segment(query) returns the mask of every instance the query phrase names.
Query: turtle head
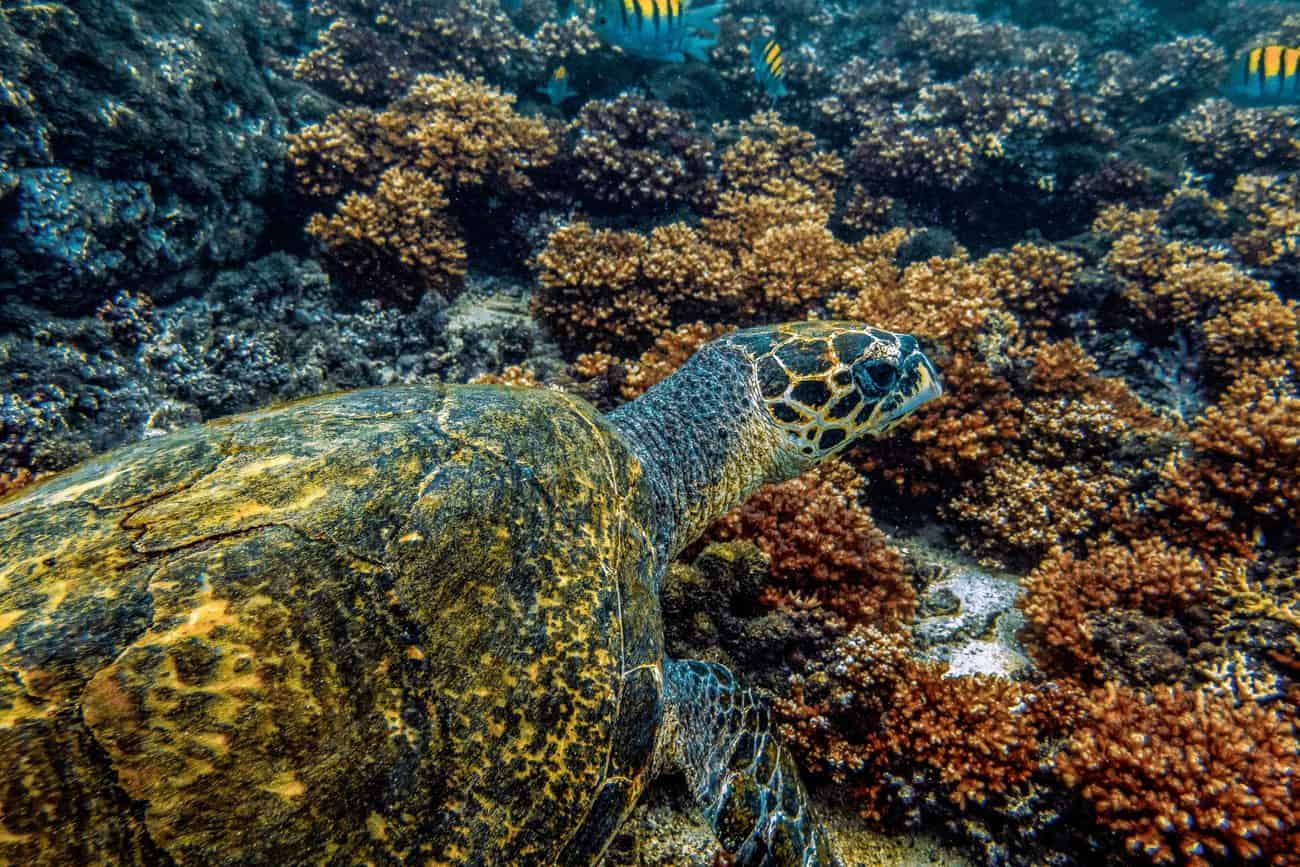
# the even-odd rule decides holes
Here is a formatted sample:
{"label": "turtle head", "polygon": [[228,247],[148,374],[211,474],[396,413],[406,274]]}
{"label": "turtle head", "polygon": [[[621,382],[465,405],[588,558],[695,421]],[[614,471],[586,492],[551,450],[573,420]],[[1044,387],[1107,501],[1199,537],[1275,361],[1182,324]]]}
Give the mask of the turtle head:
{"label": "turtle head", "polygon": [[749,357],[766,419],[776,428],[787,447],[783,450],[796,466],[816,463],[838,453],[865,436],[877,437],[887,432],[922,405],[943,392],[936,371],[911,335],[893,333],[853,322],[809,321],[748,329],[725,337],[724,341]]}

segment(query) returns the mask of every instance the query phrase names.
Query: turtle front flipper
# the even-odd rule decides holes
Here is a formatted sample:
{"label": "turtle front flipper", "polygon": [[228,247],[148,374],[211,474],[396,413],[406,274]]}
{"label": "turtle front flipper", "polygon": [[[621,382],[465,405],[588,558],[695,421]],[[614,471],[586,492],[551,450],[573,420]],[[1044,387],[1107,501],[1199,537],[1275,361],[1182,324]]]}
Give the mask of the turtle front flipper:
{"label": "turtle front flipper", "polygon": [[790,755],[778,742],[768,707],[756,694],[741,685],[724,665],[708,662],[665,660],[665,758],[681,768],[696,799],[720,844],[739,867],[828,867],[841,864],[815,816]]}

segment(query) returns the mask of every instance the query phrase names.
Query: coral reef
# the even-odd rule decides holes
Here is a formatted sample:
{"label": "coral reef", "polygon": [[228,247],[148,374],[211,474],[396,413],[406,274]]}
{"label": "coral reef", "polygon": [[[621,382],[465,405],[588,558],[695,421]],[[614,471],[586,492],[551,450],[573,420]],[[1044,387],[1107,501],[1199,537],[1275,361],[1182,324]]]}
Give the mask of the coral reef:
{"label": "coral reef", "polygon": [[408,89],[419,73],[453,73],[468,77],[537,74],[542,62],[532,42],[520,33],[496,3],[467,4],[441,0],[432,3],[413,0],[311,0],[311,13],[329,22],[316,35],[317,46],[291,64],[291,74],[338,98],[380,105]]}
{"label": "coral reef", "polygon": [[1189,435],[1189,448],[1161,470],[1162,485],[1156,494],[1170,533],[1211,549],[1250,555],[1265,538],[1274,544],[1293,545],[1300,512],[1300,399],[1288,369],[1277,363],[1260,365],[1259,372],[1242,376],[1227,388],[1219,402],[1207,409]]}
{"label": "coral reef", "polygon": [[944,678],[943,666],[912,660],[905,634],[858,626],[836,642],[830,653],[791,679],[790,698],[777,701],[784,736],[802,756],[810,770],[849,788],[860,810],[880,818],[891,811],[890,800],[899,801],[899,790],[910,789],[923,798],[936,793],[951,806],[985,805],[992,801],[1004,803],[1027,793],[1039,746],[1034,716],[1024,710],[1030,690],[1011,681],[983,676]]}
{"label": "coral reef", "polygon": [[1259,706],[1178,688],[1157,688],[1147,695],[1111,685],[1091,693],[1083,703],[1081,720],[1054,761],[1056,772],[1094,807],[1100,824],[1123,834],[1130,854],[1152,864],[1182,864],[1197,867],[1218,863],[1295,863],[1294,774],[1300,751],[1292,723]]}
{"label": "coral reef", "polygon": [[[106,448],[208,418],[337,388],[437,380],[566,389],[608,409],[639,396],[718,334],[774,320],[842,316],[917,335],[941,372],[945,393],[893,433],[806,477],[759,491],[668,570],[662,591],[667,652],[723,662],[774,700],[789,743],[844,815],[835,824],[938,829],[983,864],[1295,864],[1295,722],[1300,704],[1300,372],[1300,160],[1294,111],[1221,99],[1219,85],[1246,46],[1300,42],[1294,3],[1157,0],[732,0],[708,62],[650,64],[597,40],[588,3],[365,0],[106,1],[98,4],[11,3],[0,17],[0,496]],[[611,851],[611,863],[712,863],[715,853],[679,780],[668,778]],[[781,41],[788,93],[773,101],[755,79],[749,45],[760,35]],[[570,70],[574,98],[554,106],[537,91],[559,64]]]}
{"label": "coral reef", "polygon": [[710,139],[695,132],[692,117],[661,102],[623,94],[614,100],[586,102],[570,127],[575,141],[566,157],[567,167],[584,201],[594,206],[625,211],[666,211],[684,203],[707,199],[712,189],[713,151]]}
{"label": "coral reef", "polygon": [[1173,546],[1159,539],[1143,539],[1127,545],[1111,540],[1095,546],[1084,557],[1058,549],[1050,553],[1026,578],[1021,605],[1027,618],[1026,643],[1038,664],[1050,673],[1097,681],[1102,678],[1102,657],[1094,644],[1097,615],[1114,613],[1118,609],[1135,610],[1154,617],[1174,616],[1208,600],[1215,581],[1215,566],[1190,550]]}
{"label": "coral reef", "polygon": [[449,297],[459,291],[464,274],[464,243],[460,223],[468,218],[483,219],[487,216],[473,207],[491,195],[503,197],[531,189],[530,171],[550,163],[558,149],[546,124],[515,112],[513,96],[453,74],[441,77],[423,74],[383,112],[347,108],[290,137],[289,155],[301,190],[320,201],[350,190],[331,215],[318,213],[309,220],[306,231],[324,244],[339,275],[355,289],[411,303],[431,288]]}
{"label": "coral reef", "polygon": [[337,389],[415,381],[457,380],[527,360],[540,372],[561,366],[542,357],[549,351],[523,305],[486,311],[476,298],[493,288],[479,282],[449,309],[432,295],[407,311],[371,303],[348,304],[349,291],[330,281],[317,264],[278,253],[217,276],[206,297],[154,306],[135,294],[122,293],[89,318],[53,319],[38,309],[9,298],[0,307],[0,373],[10,385],[0,397],[0,472],[12,478],[61,469],[115,445],[218,416]]}
{"label": "coral reef", "polygon": [[[636,354],[646,349],[663,331],[692,322],[741,324],[795,315],[843,284],[856,253],[829,230],[832,183],[840,168],[837,161],[816,149],[810,136],[765,114],[736,127],[740,138],[723,153],[719,193],[698,228],[684,221],[661,225],[646,234],[597,228],[579,221],[556,230],[536,258],[540,287],[535,308],[561,341],[577,349]],[[781,165],[775,176],[759,184],[751,168],[755,162]]]}
{"label": "coral reef", "polygon": [[917,601],[900,554],[871,520],[870,513],[858,503],[864,481],[848,464],[832,460],[800,478],[758,490],[742,507],[717,522],[709,532],[710,539],[750,539],[769,557],[772,580],[760,600],[771,606],[803,604],[811,599],[839,615],[849,624],[896,625],[911,618]]}

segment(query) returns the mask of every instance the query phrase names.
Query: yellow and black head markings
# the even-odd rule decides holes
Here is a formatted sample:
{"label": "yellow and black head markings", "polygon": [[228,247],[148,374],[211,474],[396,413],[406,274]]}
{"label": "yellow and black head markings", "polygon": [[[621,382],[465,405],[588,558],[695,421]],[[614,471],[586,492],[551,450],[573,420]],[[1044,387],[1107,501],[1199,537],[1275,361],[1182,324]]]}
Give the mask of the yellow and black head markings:
{"label": "yellow and black head markings", "polygon": [[790,327],[779,339],[757,343],[744,331],[727,339],[756,351],[753,359],[764,404],[776,424],[785,431],[802,456],[816,461],[835,453],[862,436],[877,436],[887,431],[918,406],[941,393],[938,376],[913,337],[849,323],[809,322]]}

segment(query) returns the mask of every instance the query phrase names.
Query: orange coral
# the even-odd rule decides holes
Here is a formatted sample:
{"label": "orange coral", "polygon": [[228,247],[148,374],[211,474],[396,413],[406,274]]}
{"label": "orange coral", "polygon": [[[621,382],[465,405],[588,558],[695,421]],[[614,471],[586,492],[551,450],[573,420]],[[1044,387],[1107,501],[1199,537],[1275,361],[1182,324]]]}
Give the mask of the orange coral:
{"label": "orange coral", "polygon": [[542,383],[538,380],[536,372],[532,368],[519,365],[509,365],[501,370],[500,373],[485,373],[477,375],[470,380],[470,384],[479,385],[504,385],[516,387],[533,388],[541,387]]}
{"label": "orange coral", "polygon": [[1074,465],[1053,467],[1015,456],[1002,456],[986,464],[981,475],[962,484],[958,494],[941,507],[941,513],[963,523],[963,544],[979,553],[1038,553],[1060,544],[1071,545],[1104,529],[1106,516],[1129,490],[1128,482],[1119,476]]}
{"label": "orange coral", "polygon": [[891,776],[934,787],[957,807],[1023,794],[1036,767],[1040,741],[1036,731],[1039,706],[1051,699],[1019,684],[988,676],[945,678],[943,666],[911,659],[906,634],[859,626],[838,641],[826,658],[811,663],[804,674],[792,677],[790,695],[775,702],[784,740],[799,754],[806,768],[849,788],[859,809],[868,816],[881,818],[889,795],[884,781]]}
{"label": "orange coral", "polygon": [[757,113],[750,119],[733,127],[718,127],[718,135],[740,134],[739,140],[724,152],[721,161],[722,182],[725,188],[747,194],[762,194],[766,184],[773,180],[793,181],[811,190],[817,205],[827,211],[833,207],[836,187],[843,176],[843,162],[837,155],[817,150],[815,138],[809,133],[795,126],[783,123],[776,112]]}
{"label": "orange coral", "polygon": [[981,269],[988,274],[998,296],[1015,314],[1034,339],[1041,339],[1055,322],[1060,306],[1077,282],[1082,263],[1079,257],[1047,245],[1022,243],[1005,253],[993,254],[980,261]]}
{"label": "orange coral", "polygon": [[641,261],[647,241],[636,233],[594,229],[584,221],[557,229],[536,259],[542,290],[534,298],[534,309],[561,339],[591,345],[603,350],[642,343],[650,336],[659,333],[670,325],[670,298],[663,297],[642,279]]}
{"label": "orange coral", "polygon": [[1300,752],[1293,725],[1268,709],[1249,702],[1238,705],[1230,698],[1176,688],[1158,688],[1146,695],[1111,684],[1090,694],[1084,705],[1084,717],[1055,761],[1055,769],[1066,784],[1078,788],[1095,809],[1099,823],[1124,835],[1129,852],[1151,863],[1205,867],[1217,863],[1237,863],[1295,856],[1285,848],[1296,831],[1295,778]]}
{"label": "orange coral", "polygon": [[0,498],[19,490],[37,480],[41,474],[33,473],[29,468],[23,467],[7,472],[0,472]]}
{"label": "orange coral", "polygon": [[[740,188],[724,191],[698,229],[684,223],[661,225],[645,236],[629,232],[596,231],[583,222],[555,231],[537,260],[541,289],[534,308],[564,341],[603,352],[646,349],[648,341],[669,327],[699,320],[740,324],[773,316],[794,317],[859,274],[859,251],[837,239],[827,227],[829,208],[823,185],[831,170],[814,152],[794,172],[759,182],[757,178],[739,174],[731,180]],[[794,127],[780,127],[775,134],[777,143],[762,145],[800,151],[812,141]]]}
{"label": "orange coral", "polygon": [[1037,662],[1048,672],[1094,679],[1098,676],[1100,660],[1093,646],[1089,614],[1120,608],[1134,609],[1162,617],[1205,599],[1213,582],[1214,568],[1193,552],[1156,539],[1144,539],[1124,545],[1111,540],[1096,546],[1083,558],[1059,548],[1049,554],[1025,579],[1025,593],[1018,603],[1026,615],[1025,643]]}
{"label": "orange coral", "polygon": [[716,522],[708,536],[717,540],[746,539],[754,542],[770,558],[773,580],[764,591],[764,602],[776,606],[800,594],[810,595],[851,623],[895,623],[908,619],[915,608],[916,598],[899,553],[872,521],[869,512],[858,503],[864,480],[848,465],[836,459],[799,478],[759,489],[744,505]]}
{"label": "orange coral", "polygon": [[837,316],[868,321],[883,327],[915,334],[941,344],[950,351],[971,348],[985,330],[991,319],[996,320],[996,327],[1015,332],[1017,326],[999,297],[994,275],[1005,271],[999,261],[990,268],[971,262],[963,250],[948,258],[934,258],[908,266],[897,281],[875,279],[854,287],[855,293],[838,295],[829,300],[828,307]]}
{"label": "orange coral", "polygon": [[1217,403],[1206,410],[1191,433],[1189,451],[1165,466],[1158,498],[1171,533],[1207,547],[1247,554],[1253,552],[1260,533],[1281,533],[1300,524],[1300,400],[1286,366],[1278,362],[1261,364],[1259,372],[1245,375],[1231,384]]}
{"label": "orange coral", "polygon": [[1271,294],[1258,300],[1238,300],[1224,312],[1204,322],[1205,352],[1208,361],[1217,372],[1229,375],[1241,371],[1270,358],[1288,361],[1294,369],[1300,369],[1300,305],[1293,301],[1284,301]]}

